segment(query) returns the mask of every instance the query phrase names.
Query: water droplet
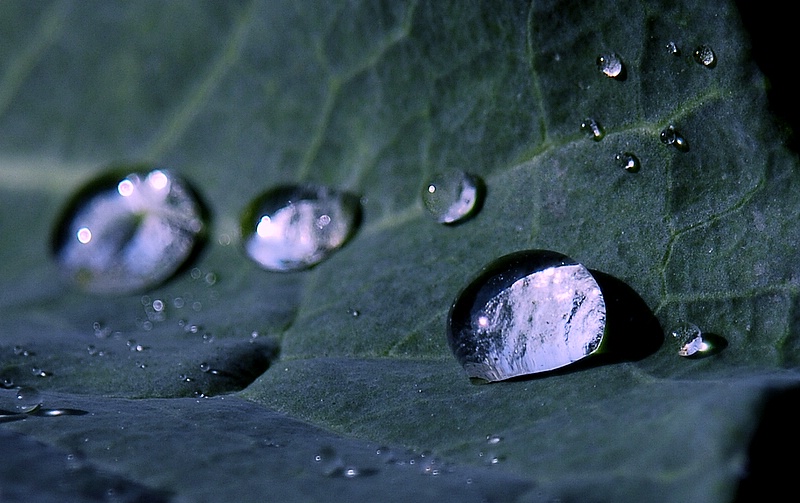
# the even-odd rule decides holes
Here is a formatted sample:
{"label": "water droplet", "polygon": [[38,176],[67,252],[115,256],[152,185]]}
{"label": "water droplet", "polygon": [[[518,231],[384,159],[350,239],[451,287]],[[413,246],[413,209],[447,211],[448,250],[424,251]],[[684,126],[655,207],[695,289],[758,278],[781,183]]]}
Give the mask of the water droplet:
{"label": "water droplet", "polygon": [[588,138],[598,141],[602,140],[605,135],[605,132],[599,122],[592,118],[586,118],[581,124],[580,128]]}
{"label": "water droplet", "polygon": [[356,196],[325,187],[305,185],[301,186],[281,186],[271,189],[257,198],[245,209],[241,222],[246,254],[264,269],[280,272],[302,270],[318,264],[344,245],[354,233],[359,223],[361,210],[359,200]]}
{"label": "water droplet", "polygon": [[344,463],[332,447],[328,446],[324,446],[314,458],[316,463],[318,463],[324,475],[330,477],[344,476],[345,467]]}
{"label": "water droplet", "polygon": [[631,173],[638,173],[641,167],[639,159],[633,154],[629,152],[621,152],[615,155],[615,159],[618,165],[623,169]]}
{"label": "water droplet", "polygon": [[491,445],[495,445],[501,442],[503,438],[497,435],[487,435],[486,440],[487,444]]}
{"label": "water droplet", "polygon": [[22,346],[18,345],[13,347],[13,351],[16,356],[22,356],[26,357],[35,355],[35,353]]}
{"label": "water droplet", "polygon": [[673,41],[669,41],[666,45],[666,49],[668,53],[674,56],[680,56],[680,50],[676,43]]}
{"label": "water droplet", "polygon": [[693,57],[696,62],[707,68],[715,68],[717,61],[716,56],[713,50],[710,46],[706,45],[699,45],[693,52]]}
{"label": "water droplet", "polygon": [[16,400],[16,409],[21,413],[30,413],[40,408],[42,404],[42,398],[40,392],[32,387],[24,386],[17,389]]}
{"label": "water droplet", "polygon": [[8,377],[4,377],[0,378],[0,388],[6,389],[10,389],[14,387],[15,385],[14,381],[12,378]]}
{"label": "water droplet", "polygon": [[680,151],[684,152],[689,150],[689,146],[688,143],[682,135],[675,129],[674,125],[670,124],[660,133],[660,141],[666,145],[671,145]]}
{"label": "water droplet", "polygon": [[165,305],[163,301],[159,299],[157,299],[152,302],[152,307],[155,312],[162,312],[164,309]]}
{"label": "water droplet", "polygon": [[201,239],[205,225],[201,206],[189,186],[170,171],[155,169],[151,170],[135,170],[125,176],[111,175],[103,176],[89,183],[73,198],[55,229],[54,254],[63,274],[87,292],[117,294],[134,292],[159,284],[172,275],[190,256]]}
{"label": "water droplet", "polygon": [[450,309],[447,331],[449,346],[470,377],[492,381],[556,369],[587,357],[597,351],[605,333],[606,305],[599,285],[587,268],[561,253],[543,250],[527,250],[504,256],[487,265],[458,296]]}
{"label": "water droplet", "polygon": [[361,313],[360,312],[359,310],[355,309],[350,309],[349,312],[350,316],[354,317],[359,317]]}
{"label": "water droplet", "polygon": [[438,223],[447,224],[455,224],[465,221],[475,215],[480,210],[485,193],[485,187],[483,181],[478,176],[458,170],[450,170],[435,174],[426,183],[422,193],[423,204],[428,212]]}
{"label": "water droplet", "polygon": [[596,63],[600,71],[607,77],[619,80],[624,80],[626,76],[626,70],[621,58],[617,54],[612,52],[613,53],[603,54],[597,57]]}
{"label": "water droplet", "polygon": [[39,367],[31,367],[31,372],[34,376],[39,377],[51,377],[53,374],[49,371]]}
{"label": "water droplet", "polygon": [[692,323],[684,323],[673,330],[672,335],[679,345],[678,353],[680,356],[692,358],[700,358],[716,354],[727,346],[727,341],[719,335],[707,333],[703,333],[698,326]]}

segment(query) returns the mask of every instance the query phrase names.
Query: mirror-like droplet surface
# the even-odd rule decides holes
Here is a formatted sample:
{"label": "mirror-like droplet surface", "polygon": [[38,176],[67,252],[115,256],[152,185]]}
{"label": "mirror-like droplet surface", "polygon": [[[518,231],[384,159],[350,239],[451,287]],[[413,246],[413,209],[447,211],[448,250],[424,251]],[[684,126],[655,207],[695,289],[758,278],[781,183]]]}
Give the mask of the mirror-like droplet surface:
{"label": "mirror-like droplet surface", "polygon": [[694,50],[693,55],[695,61],[705,67],[710,68],[714,68],[716,65],[716,56],[712,48],[707,45],[701,45]]}
{"label": "mirror-like droplet surface", "polygon": [[595,141],[601,141],[605,135],[605,132],[599,122],[592,118],[586,118],[581,124],[581,129],[587,136]]}
{"label": "mirror-like droplet surface", "polygon": [[715,334],[704,334],[697,325],[690,323],[685,323],[676,328],[672,331],[672,335],[679,345],[678,352],[680,356],[691,358],[700,358],[718,353],[727,346],[727,342],[722,337]]}
{"label": "mirror-like droplet surface", "polygon": [[205,226],[202,209],[199,202],[186,182],[168,170],[160,169],[149,170],[139,167],[125,176],[109,175],[101,177],[85,186],[74,199],[57,225],[54,243],[54,252],[62,272],[84,290],[92,293],[115,294],[128,293],[152,287],[166,280],[188,259],[201,239]]}
{"label": "mirror-like droplet surface", "polygon": [[344,245],[358,227],[361,211],[359,197],[322,186],[300,185],[296,186],[281,186],[271,189],[254,200],[245,211],[242,220],[242,232],[245,250],[248,256],[266,270],[283,272],[301,270],[318,264]]}
{"label": "mirror-like droplet surface", "polygon": [[485,191],[483,182],[478,176],[467,173],[463,171],[453,170],[434,175],[425,186],[422,197],[425,208],[436,221],[443,224],[456,224],[474,216],[480,208]]}
{"label": "mirror-like droplet surface", "polygon": [[673,146],[680,151],[685,152],[689,150],[688,143],[682,135],[675,129],[674,125],[670,124],[660,133],[660,139],[663,144]]}
{"label": "mirror-like droplet surface", "polygon": [[596,63],[600,71],[607,77],[622,80],[625,76],[625,70],[624,65],[620,57],[615,53],[610,53],[606,54],[603,54],[597,57]]}
{"label": "mirror-like droplet surface", "polygon": [[629,152],[621,152],[615,155],[615,159],[618,165],[626,171],[632,173],[636,173],[640,171],[641,165],[639,159],[633,154]]}
{"label": "mirror-like droplet surface", "polygon": [[447,331],[449,345],[469,377],[493,381],[557,369],[596,353],[603,339],[606,322],[606,304],[598,283],[586,267],[559,253],[543,250],[528,250],[506,255],[489,264],[459,295],[450,309]]}
{"label": "mirror-like droplet surface", "polygon": [[666,48],[668,53],[674,56],[680,56],[681,52],[679,48],[675,42],[671,41],[666,44]]}

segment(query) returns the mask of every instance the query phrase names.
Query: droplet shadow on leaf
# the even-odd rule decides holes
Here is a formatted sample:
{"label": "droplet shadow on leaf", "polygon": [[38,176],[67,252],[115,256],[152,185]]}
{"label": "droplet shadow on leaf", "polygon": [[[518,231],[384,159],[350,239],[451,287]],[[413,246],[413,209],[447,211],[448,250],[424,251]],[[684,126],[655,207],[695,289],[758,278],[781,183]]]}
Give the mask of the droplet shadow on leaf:
{"label": "droplet shadow on leaf", "polygon": [[192,377],[199,385],[204,395],[209,396],[244,389],[267,370],[279,354],[279,347],[275,341],[264,340],[262,341],[242,343],[222,348],[217,354],[198,364],[197,371]]}

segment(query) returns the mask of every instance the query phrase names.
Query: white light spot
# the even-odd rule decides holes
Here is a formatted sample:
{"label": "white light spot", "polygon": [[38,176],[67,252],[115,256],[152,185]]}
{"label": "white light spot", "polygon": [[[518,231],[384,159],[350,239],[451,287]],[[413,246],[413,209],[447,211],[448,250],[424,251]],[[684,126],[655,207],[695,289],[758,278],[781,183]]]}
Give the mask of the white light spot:
{"label": "white light spot", "polygon": [[83,244],[86,244],[90,242],[92,238],[91,230],[86,227],[81,227],[77,232],[76,236],[79,242]]}
{"label": "white light spot", "polygon": [[155,170],[148,174],[147,178],[147,182],[153,189],[158,190],[162,190],[168,187],[169,183],[169,179],[163,171],[159,170]]}
{"label": "white light spot", "polygon": [[135,189],[135,184],[129,179],[127,178],[118,183],[118,188],[117,188],[120,195],[124,197],[128,197],[132,195]]}

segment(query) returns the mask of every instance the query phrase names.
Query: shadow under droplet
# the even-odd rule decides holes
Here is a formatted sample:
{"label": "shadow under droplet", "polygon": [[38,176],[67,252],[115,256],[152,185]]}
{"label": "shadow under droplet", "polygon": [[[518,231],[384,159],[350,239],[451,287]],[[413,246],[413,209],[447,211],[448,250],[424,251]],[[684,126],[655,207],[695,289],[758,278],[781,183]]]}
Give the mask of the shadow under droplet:
{"label": "shadow under droplet", "polygon": [[214,356],[202,364],[207,370],[202,370],[195,376],[197,381],[201,386],[203,394],[207,396],[241,390],[245,388],[266,371],[279,354],[279,347],[277,342],[265,340],[263,341],[241,343],[223,348]]}
{"label": "shadow under droplet", "polygon": [[595,270],[590,271],[598,283],[605,299],[607,316],[606,323],[606,335],[602,344],[603,352],[593,359],[604,359],[608,362],[638,361],[656,352],[664,342],[664,335],[663,330],[654,314],[641,297],[627,284],[611,275]]}

